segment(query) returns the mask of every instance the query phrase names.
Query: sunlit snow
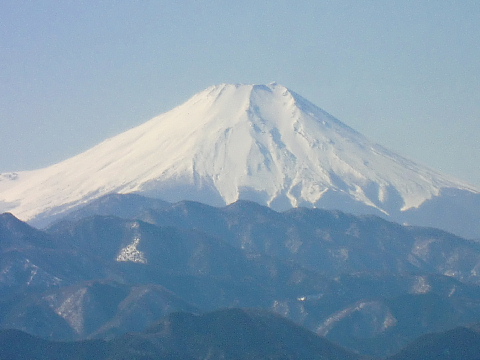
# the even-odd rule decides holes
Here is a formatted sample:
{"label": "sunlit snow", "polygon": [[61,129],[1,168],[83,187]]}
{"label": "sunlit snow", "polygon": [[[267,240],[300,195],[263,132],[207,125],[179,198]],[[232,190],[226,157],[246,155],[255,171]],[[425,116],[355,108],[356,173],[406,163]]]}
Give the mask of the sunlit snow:
{"label": "sunlit snow", "polygon": [[132,243],[131,243],[120,250],[118,255],[115,261],[122,262],[132,262],[145,264],[148,262],[146,257],[144,253],[137,248],[140,243],[141,239],[141,235],[138,231],[140,226],[138,222],[134,222],[130,224],[130,229],[134,231],[135,235],[133,237]]}
{"label": "sunlit snow", "polygon": [[[0,175],[0,212],[9,211],[23,220],[30,220],[43,213],[53,215],[111,192],[124,193],[136,192],[170,201],[194,200],[217,206],[232,203],[239,199],[252,200],[279,210],[300,206],[320,207],[348,199],[362,203],[386,214],[419,206],[427,199],[439,194],[441,188],[451,187],[477,191],[468,185],[446,177],[403,158],[368,140],[363,136],[295,93],[280,85],[274,83],[267,85],[233,85],[225,84],[209,87],[178,107],[126,132],[105,141],[85,152],[45,169]],[[134,254],[136,245],[132,243],[129,253]]]}
{"label": "sunlit snow", "polygon": [[121,262],[129,262],[127,261],[138,263],[143,263],[143,264],[147,263],[147,260],[143,252],[139,251],[137,248],[140,242],[140,237],[135,237],[132,243],[122,249],[121,250],[116,259],[116,261]]}

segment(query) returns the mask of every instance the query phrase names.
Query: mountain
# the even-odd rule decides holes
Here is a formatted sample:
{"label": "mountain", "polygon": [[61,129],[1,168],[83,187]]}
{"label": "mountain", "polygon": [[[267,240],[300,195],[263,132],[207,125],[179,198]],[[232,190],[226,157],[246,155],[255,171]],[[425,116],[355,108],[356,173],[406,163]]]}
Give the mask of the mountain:
{"label": "mountain", "polygon": [[[239,199],[251,200],[278,210],[301,206],[339,209],[355,213],[372,213],[390,218],[396,221],[432,225],[470,237],[480,237],[480,226],[476,220],[480,214],[480,195],[478,189],[414,163],[374,143],[284,86],[274,83],[267,85],[221,85],[209,87],[178,107],[128,131],[107,140],[81,154],[44,169],[16,173],[0,174],[0,212],[8,211],[37,226],[43,226],[74,208],[110,193],[138,193],[172,202],[183,200],[194,200],[217,206],[233,203]],[[420,211],[423,204],[432,204],[428,214]]]}
{"label": "mountain", "polygon": [[[0,359],[11,360],[61,360],[113,360],[136,359],[149,360],[158,359],[181,360],[212,359],[236,360],[259,359],[267,360],[279,359],[366,360],[371,358],[357,355],[341,348],[277,315],[261,310],[231,308],[198,315],[186,312],[173,313],[162,319],[145,331],[123,335],[109,340],[92,340],[72,342],[56,342],[38,338],[17,330],[0,330]],[[397,354],[385,360],[478,360],[480,349],[480,335],[477,324],[469,327],[460,327],[439,333],[425,335],[410,344]]]}
{"label": "mountain", "polygon": [[[135,213],[131,213],[136,219],[162,227],[168,226],[189,230],[194,229],[221,239],[238,249],[261,254],[299,264],[304,267],[331,276],[354,272],[415,273],[435,273],[454,277],[462,281],[480,284],[480,278],[477,270],[480,266],[480,244],[437,229],[399,225],[371,215],[356,216],[337,211],[319,209],[297,208],[282,212],[278,212],[250,201],[241,200],[224,207],[214,207],[196,202],[184,201],[157,209],[141,209]],[[60,223],[48,229],[50,233],[64,233]],[[65,220],[78,218],[78,211],[65,216]],[[85,206],[80,212],[93,212],[95,207]]]}
{"label": "mountain", "polygon": [[4,295],[22,294],[33,291],[44,291],[48,289],[74,284],[78,281],[104,276],[110,272],[106,264],[93,258],[82,257],[82,251],[66,239],[57,239],[32,227],[16,218],[11,214],[0,214],[0,292]]}
{"label": "mountain", "polygon": [[184,299],[204,310],[211,310],[221,307],[234,306],[240,304],[245,307],[267,307],[277,298],[294,298],[306,291],[319,291],[327,280],[321,275],[313,271],[305,269],[296,263],[283,261],[264,254],[246,252],[231,245],[222,239],[196,230],[184,229],[168,226],[157,226],[140,221],[97,216],[72,223],[63,223],[48,232],[55,238],[66,240],[77,245],[83,249],[83,257],[96,260],[115,271],[109,278],[132,284],[160,284]]}
{"label": "mountain", "polygon": [[440,360],[480,360],[480,332],[478,328],[478,324],[468,327],[459,327],[445,332],[425,335],[410,344],[400,352],[394,356],[388,358],[387,360]]}
{"label": "mountain", "polygon": [[[111,216],[92,216],[77,220],[78,212],[69,214],[76,220],[64,220],[41,232],[7,213],[0,218],[0,329],[17,329],[52,340],[79,340],[93,338],[110,338],[132,331],[142,331],[160,318],[172,312],[181,311],[200,313],[230,307],[260,308],[275,312],[353,351],[374,356],[392,355],[420,335],[446,330],[480,320],[480,290],[477,272],[480,262],[480,248],[478,244],[438,230],[402,226],[374,216],[357,217],[330,210],[298,208],[281,213],[252,202],[240,201],[220,209],[199,203],[184,201],[170,206],[146,210],[139,205],[137,219],[122,219]],[[131,202],[131,195],[108,196],[82,209],[81,213],[118,211],[107,204]],[[134,203],[148,204],[149,200],[136,197]]]}
{"label": "mountain", "polygon": [[272,360],[276,359],[343,360],[358,360],[366,358],[347,351],[277,315],[259,310],[249,310],[232,308],[199,315],[183,312],[172,313],[144,332],[128,334],[108,341],[95,340],[67,343],[42,340],[18,331],[9,330],[0,332],[0,359],[16,360],[25,359],[37,360],[50,359],[72,359],[113,360],[134,359],[151,360],[155,359],[188,360],[204,359],[245,360],[255,359]]}
{"label": "mountain", "polygon": [[196,315],[185,313],[176,313],[161,321],[139,336],[125,336],[120,343],[125,346],[118,353],[127,355],[140,353],[145,356],[153,356],[155,349],[161,350],[166,358],[185,359],[298,359],[352,360],[363,358],[347,351],[277,315],[261,310],[237,309],[226,309],[200,315]]}
{"label": "mountain", "polygon": [[73,360],[83,360],[87,359],[96,360],[106,359],[105,354],[108,348],[106,342],[99,340],[80,342],[58,342],[50,341],[33,336],[18,330],[4,330],[0,332],[0,360],[62,360],[66,359]]}
{"label": "mountain", "polygon": [[[1,242],[11,244],[7,251],[0,250],[0,328],[15,328],[35,335],[58,340],[75,340],[141,330],[162,316],[173,311],[199,309],[203,311],[232,306],[240,306],[269,308],[276,299],[295,298],[300,294],[320,291],[327,281],[323,276],[293,263],[287,263],[265,255],[249,254],[207,234],[170,227],[159,227],[138,221],[98,216],[81,220],[73,224],[64,224],[50,234],[34,229],[10,215],[6,215],[8,222],[18,224],[15,231],[0,238]],[[61,243],[58,247],[40,244],[43,239]],[[31,233],[29,248],[25,248],[23,240]]]}
{"label": "mountain", "polygon": [[[375,216],[355,216],[332,210],[297,208],[284,212],[278,212],[253,202],[241,200],[227,206],[219,208],[191,201],[184,201],[157,209],[142,209],[132,214],[135,218],[157,226],[198,231],[219,239],[260,259],[265,256],[282,260],[322,274],[333,280],[324,282],[315,289],[312,285],[288,292],[279,284],[274,287],[278,290],[269,303],[258,289],[249,293],[256,298],[257,306],[266,307],[350,349],[369,355],[384,356],[395,352],[418,336],[433,331],[441,331],[479,319],[480,297],[478,270],[480,263],[480,245],[436,229],[397,225]],[[66,238],[66,234],[83,233],[76,219],[80,210],[71,213],[60,223],[49,228],[47,232],[59,238]],[[95,239],[110,239],[103,233],[116,234],[111,228],[85,237]],[[188,301],[196,301],[200,296],[183,292]],[[80,212],[94,212],[97,206],[86,205]],[[304,285],[316,282],[304,281],[313,275],[303,272]],[[246,304],[245,299],[237,296],[238,304]],[[209,301],[221,305],[215,297]],[[108,205],[108,198],[101,202]],[[68,230],[77,227],[75,232]]]}

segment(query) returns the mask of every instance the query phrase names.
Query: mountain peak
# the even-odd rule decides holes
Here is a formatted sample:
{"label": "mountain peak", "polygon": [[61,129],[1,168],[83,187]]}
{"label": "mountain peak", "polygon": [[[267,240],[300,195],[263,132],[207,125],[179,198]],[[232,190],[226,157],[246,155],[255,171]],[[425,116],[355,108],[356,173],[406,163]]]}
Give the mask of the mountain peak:
{"label": "mountain peak", "polygon": [[476,192],[474,188],[411,162],[370,141],[360,134],[296,93],[277,83],[264,85],[224,84],[212,86],[195,95],[183,104],[139,126],[107,140],[81,154],[44,169],[16,174],[16,181],[4,182],[0,195],[0,212],[4,208],[24,220],[31,220],[41,214],[45,217],[57,214],[108,193],[137,193],[170,201],[192,200],[218,206],[232,203],[239,199],[250,200],[281,210],[299,206],[337,208],[348,211],[367,210],[382,214],[391,214],[417,207],[425,201],[439,194],[442,188],[458,188]]}

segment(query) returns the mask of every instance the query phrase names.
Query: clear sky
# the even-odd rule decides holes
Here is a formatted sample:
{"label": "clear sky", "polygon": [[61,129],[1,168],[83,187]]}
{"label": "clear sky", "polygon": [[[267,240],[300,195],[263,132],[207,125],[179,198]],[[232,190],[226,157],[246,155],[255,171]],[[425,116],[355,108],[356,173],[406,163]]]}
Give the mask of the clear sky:
{"label": "clear sky", "polygon": [[208,86],[220,83],[267,83],[275,81],[290,88],[371,139],[415,161],[480,186],[480,2],[475,0],[305,1],[192,1],[134,1],[66,0],[50,1],[2,0],[0,6],[0,172],[34,169],[55,163],[87,149],[108,137],[118,134],[178,105]]}

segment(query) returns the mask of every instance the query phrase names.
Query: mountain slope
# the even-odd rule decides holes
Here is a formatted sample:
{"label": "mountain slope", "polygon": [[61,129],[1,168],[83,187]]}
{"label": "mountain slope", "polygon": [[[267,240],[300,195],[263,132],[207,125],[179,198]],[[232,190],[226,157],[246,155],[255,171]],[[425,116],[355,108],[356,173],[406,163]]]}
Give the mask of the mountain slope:
{"label": "mountain slope", "polygon": [[441,175],[401,157],[374,143],[295,93],[280,85],[274,83],[267,85],[220,85],[211,87],[199,93],[182,105],[139,126],[105,141],[81,154],[44,169],[0,176],[0,211],[10,211],[23,220],[35,220],[40,224],[51,221],[51,217],[111,192],[124,193],[137,192],[169,201],[194,200],[217,206],[231,203],[239,199],[252,200],[279,210],[300,206],[336,208],[353,212],[367,212],[395,216],[406,210],[418,207],[427,200],[439,195],[442,189],[452,188],[477,194],[473,187]]}
{"label": "mountain slope", "polygon": [[186,359],[190,360],[203,359],[245,360],[256,359],[267,359],[355,360],[366,359],[343,349],[279,316],[260,310],[246,310],[233,308],[199,315],[188,313],[174,313],[163,319],[145,332],[128,334],[109,341],[92,340],[80,342],[52,342],[33,337],[24,333],[12,330],[0,331],[0,359],[18,360],[27,358],[32,360],[49,359],[108,359],[112,360],[131,359]]}
{"label": "mountain slope", "polygon": [[480,359],[480,333],[476,324],[471,327],[460,327],[441,333],[428,334],[421,337],[406,347],[396,355],[388,358],[387,360],[413,360],[417,359],[428,360],[476,360]]}
{"label": "mountain slope", "polygon": [[[480,287],[458,281],[452,277],[478,283],[479,247],[474,242],[463,240],[437,230],[404,227],[372,216],[358,218],[335,211],[302,208],[280,213],[252,202],[240,201],[221,209],[193,202],[182,202],[160,211],[168,225],[157,226],[140,221],[98,216],[70,222],[66,220],[44,231],[34,229],[10,215],[0,216],[0,242],[9,246],[0,251],[0,329],[14,328],[49,339],[68,340],[114,336],[129,331],[140,331],[164,315],[174,311],[207,311],[229,307],[252,307],[272,310],[306,327],[351,350],[374,356],[390,356],[419,335],[440,331],[480,320]],[[114,203],[123,203],[123,196],[108,197]],[[146,204],[150,201],[136,198],[135,202]],[[102,201],[101,211],[110,208]]]}
{"label": "mountain slope", "polygon": [[[194,229],[222,239],[237,248],[251,252],[263,254],[288,261],[292,261],[305,267],[333,276],[344,273],[361,272],[376,272],[399,273],[403,272],[424,273],[436,273],[454,277],[462,281],[480,284],[478,270],[480,266],[480,243],[473,241],[469,241],[436,229],[402,226],[374,216],[355,216],[332,210],[298,208],[283,212],[278,212],[253,202],[240,200],[225,207],[218,208],[195,202],[184,201],[159,209],[142,210],[133,215],[137,219],[159,226],[171,226],[187,230]],[[50,227],[49,232],[63,232],[60,225]],[[79,212],[71,212],[72,218],[77,218]],[[90,206],[86,206],[81,212],[89,211]]]}

